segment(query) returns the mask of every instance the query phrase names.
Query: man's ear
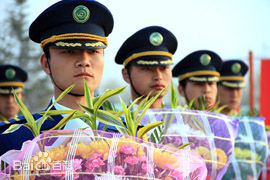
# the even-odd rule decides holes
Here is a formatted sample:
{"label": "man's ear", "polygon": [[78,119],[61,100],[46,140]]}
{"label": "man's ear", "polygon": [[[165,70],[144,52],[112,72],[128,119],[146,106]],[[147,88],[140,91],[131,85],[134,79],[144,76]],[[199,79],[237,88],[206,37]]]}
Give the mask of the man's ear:
{"label": "man's ear", "polygon": [[21,92],[21,99],[23,102],[25,95],[24,97],[24,92]]}
{"label": "man's ear", "polygon": [[46,54],[42,54],[40,60],[41,65],[45,73],[49,75],[50,73],[49,62],[48,64],[49,59],[46,59],[48,58],[44,55]]}
{"label": "man's ear", "polygon": [[179,92],[181,96],[185,97],[184,90],[183,86],[179,85],[178,86],[178,92]]}
{"label": "man's ear", "polygon": [[123,78],[125,81],[126,82],[129,84],[130,84],[130,80],[128,70],[125,68],[122,69],[122,74]]}

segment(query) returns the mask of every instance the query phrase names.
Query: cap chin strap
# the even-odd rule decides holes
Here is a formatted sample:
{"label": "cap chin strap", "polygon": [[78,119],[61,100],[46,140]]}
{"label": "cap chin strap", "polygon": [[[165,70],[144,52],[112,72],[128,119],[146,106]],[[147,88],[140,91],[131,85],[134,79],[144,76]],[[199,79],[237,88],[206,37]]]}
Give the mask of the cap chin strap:
{"label": "cap chin strap", "polygon": [[144,96],[140,94],[135,88],[132,81],[130,70],[130,68],[127,68],[127,70],[129,77],[131,87],[133,90],[138,96],[139,97]]}
{"label": "cap chin strap", "polygon": [[191,103],[190,102],[186,94],[185,89],[183,90],[184,94],[184,97],[186,101],[187,104]]}
{"label": "cap chin strap", "polygon": [[[58,86],[54,80],[54,78],[53,78],[51,69],[50,64],[48,58],[47,60],[49,67],[50,72],[50,76],[54,84],[57,88],[63,92],[64,90]],[[81,97],[85,95],[83,94],[84,95],[78,94],[77,94],[69,92],[68,94],[72,96],[79,97]]]}

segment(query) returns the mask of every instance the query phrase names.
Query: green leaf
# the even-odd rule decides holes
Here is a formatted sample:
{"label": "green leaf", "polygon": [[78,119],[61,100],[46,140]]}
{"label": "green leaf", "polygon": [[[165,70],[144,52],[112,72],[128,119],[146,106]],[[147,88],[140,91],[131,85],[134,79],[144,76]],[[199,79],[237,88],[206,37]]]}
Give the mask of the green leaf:
{"label": "green leaf", "polygon": [[97,120],[104,123],[105,124],[106,124],[122,128],[125,128],[125,126],[122,121],[121,118],[113,115],[112,114],[102,110],[98,110],[97,113]]}
{"label": "green leaf", "polygon": [[[122,108],[124,112],[125,116],[125,120],[127,128],[130,133],[129,135],[136,136],[136,129],[134,125],[134,120],[133,120],[131,112],[129,111],[125,104],[122,100],[120,96],[120,101],[122,105]],[[130,107],[133,105],[128,106]]]}
{"label": "green leaf", "polygon": [[87,83],[85,79],[84,80],[84,95],[87,102],[88,107],[92,109],[93,109],[93,101],[91,97],[91,93]]}
{"label": "green leaf", "polygon": [[190,109],[195,109],[193,107],[195,102],[195,98],[193,98],[189,103],[187,108]]}
{"label": "green leaf", "polygon": [[216,113],[220,113],[222,111],[226,108],[228,107],[228,105],[224,105],[220,107],[215,110]]}
{"label": "green leaf", "polygon": [[60,129],[71,119],[72,119],[74,114],[75,114],[77,110],[73,110],[75,111],[71,111],[73,112],[69,114],[60,121],[57,125],[50,129],[51,130],[56,130]]}
{"label": "green leaf", "polygon": [[40,133],[40,130],[42,125],[45,121],[47,117],[47,114],[54,105],[59,101],[67,94],[70,92],[75,85],[72,85],[69,87],[59,95],[57,99],[53,102],[45,112],[41,119],[39,120],[37,128],[38,133]]}
{"label": "green leaf", "polygon": [[152,134],[150,135],[151,141],[151,142],[156,143],[158,143],[156,140],[155,136]]}
{"label": "green leaf", "polygon": [[193,144],[195,143],[192,142],[184,144],[179,147],[176,148],[178,149],[182,149],[192,144]]}
{"label": "green leaf", "polygon": [[139,117],[136,122],[136,128],[137,128],[143,117],[147,111],[155,101],[155,100],[167,89],[165,88],[161,90],[157,95],[153,97],[148,101],[147,100],[147,104],[143,110],[143,111]]}
{"label": "green leaf", "polygon": [[175,117],[176,116],[172,116],[171,114],[170,118],[167,118],[167,116],[165,113],[164,120],[165,118],[164,125],[164,130],[163,128],[164,133],[166,133],[173,122],[173,121]]}
{"label": "green leaf", "polygon": [[113,103],[112,103],[108,100],[107,100],[103,103],[102,107],[103,105],[104,110],[111,111],[116,111],[116,109]]}
{"label": "green leaf", "polygon": [[177,106],[177,92],[173,83],[172,81],[171,83],[170,94],[171,108],[177,108],[178,104]]}
{"label": "green leaf", "polygon": [[157,127],[163,124],[163,122],[161,121],[157,121],[159,122],[155,122],[147,125],[139,129],[137,135],[138,138],[142,138],[147,132],[155,128],[156,127]]}
{"label": "green leaf", "polygon": [[46,115],[56,116],[57,115],[68,114],[74,111],[72,110],[51,110],[46,113],[47,112],[40,112],[37,114],[43,115],[48,114]]}
{"label": "green leaf", "polygon": [[30,127],[30,130],[36,138],[37,135],[39,135],[39,133],[37,129],[35,121],[31,113],[30,112],[17,95],[15,91],[13,89],[13,94],[18,105],[26,120],[28,125],[30,125],[27,127]]}
{"label": "green leaf", "polygon": [[122,93],[126,88],[127,87],[120,87],[122,88],[118,88],[107,92],[105,94],[98,98],[97,102],[94,104],[94,111],[95,109],[94,113],[95,115],[95,113],[102,105],[106,100],[107,102],[107,99],[115,95]]}
{"label": "green leaf", "polygon": [[150,96],[153,92],[153,90],[142,100],[141,101],[139,104],[137,109],[139,110],[137,111],[140,111],[145,108],[146,104],[147,106],[147,101],[148,101]]}
{"label": "green leaf", "polygon": [[[102,123],[114,126],[117,126],[122,128],[124,127],[125,129],[125,127],[122,121],[121,122],[121,118],[110,113],[106,111],[100,110],[98,110],[97,113],[97,117],[96,117],[98,121],[102,122]],[[91,115],[93,115],[94,111],[94,110],[82,105],[80,105],[83,109]]]}
{"label": "green leaf", "polygon": [[8,129],[3,132],[2,134],[5,134],[12,133],[18,130],[23,124],[13,124],[11,125],[10,125]]}

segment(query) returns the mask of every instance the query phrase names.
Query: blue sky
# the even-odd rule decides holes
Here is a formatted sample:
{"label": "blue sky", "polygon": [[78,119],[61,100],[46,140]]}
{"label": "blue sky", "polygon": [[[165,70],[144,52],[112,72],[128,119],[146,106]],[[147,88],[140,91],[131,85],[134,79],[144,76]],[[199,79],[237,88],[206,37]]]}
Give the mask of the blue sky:
{"label": "blue sky", "polygon": [[[104,86],[113,80],[117,80],[121,85],[125,85],[121,75],[121,70],[122,66],[116,65],[114,61],[115,54],[125,39],[140,29],[152,25],[160,25],[172,31],[178,39],[178,48],[174,56],[175,64],[185,56],[193,51],[201,49],[207,49],[215,51],[224,59],[241,58],[239,59],[247,60],[249,50],[254,51],[255,59],[266,58],[270,58],[270,0],[165,0],[98,0],[110,9],[114,17],[115,23],[114,29],[109,38],[109,45],[105,52],[105,68],[102,85]],[[45,9],[58,0],[28,0],[29,8],[25,10],[29,12],[29,24]],[[7,8],[11,2],[1,0],[0,15],[6,12],[3,8]],[[259,64],[255,62],[256,69],[259,69]]]}

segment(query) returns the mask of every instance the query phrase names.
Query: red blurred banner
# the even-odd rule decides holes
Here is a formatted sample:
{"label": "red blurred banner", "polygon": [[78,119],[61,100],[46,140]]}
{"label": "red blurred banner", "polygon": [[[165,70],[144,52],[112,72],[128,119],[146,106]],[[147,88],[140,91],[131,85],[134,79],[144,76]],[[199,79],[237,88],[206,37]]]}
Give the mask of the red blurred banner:
{"label": "red blurred banner", "polygon": [[266,118],[265,123],[266,125],[270,126],[270,59],[262,59],[261,62],[261,72],[260,89],[260,114],[261,116]]}

